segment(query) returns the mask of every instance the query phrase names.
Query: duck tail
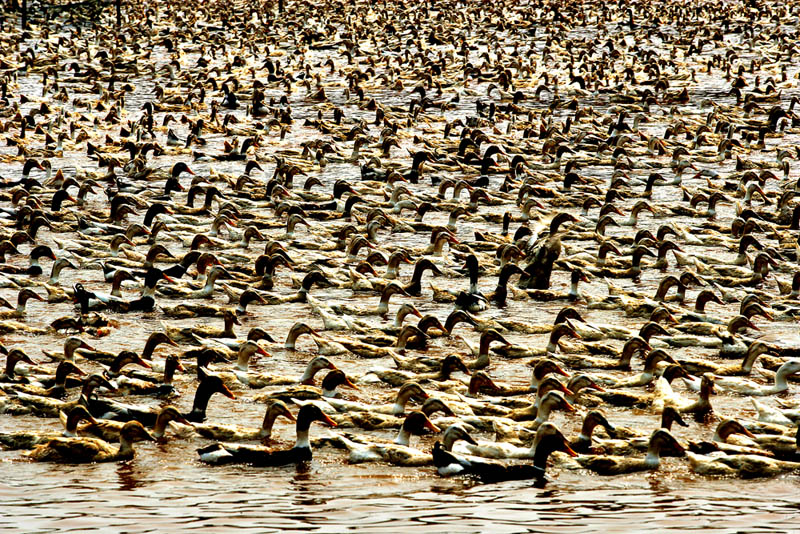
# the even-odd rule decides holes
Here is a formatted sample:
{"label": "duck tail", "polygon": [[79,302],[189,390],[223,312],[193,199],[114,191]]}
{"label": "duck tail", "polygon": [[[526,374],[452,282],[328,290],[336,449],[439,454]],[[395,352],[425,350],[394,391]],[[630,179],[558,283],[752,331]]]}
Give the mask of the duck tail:
{"label": "duck tail", "polygon": [[234,456],[229,452],[219,443],[215,443],[203,448],[196,449],[201,462],[211,465],[224,465],[230,463],[234,460]]}

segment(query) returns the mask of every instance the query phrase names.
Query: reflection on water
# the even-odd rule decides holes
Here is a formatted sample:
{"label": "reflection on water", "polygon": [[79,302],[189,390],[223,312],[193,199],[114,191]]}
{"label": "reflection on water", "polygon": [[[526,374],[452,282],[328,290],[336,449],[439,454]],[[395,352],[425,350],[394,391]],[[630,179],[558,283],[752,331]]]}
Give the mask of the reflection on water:
{"label": "reflection on water", "polygon": [[[117,465],[79,466],[64,477],[39,465],[24,464],[13,470],[3,469],[5,477],[0,487],[0,529],[5,533],[26,533],[62,530],[109,532],[146,527],[153,532],[181,529],[200,532],[232,526],[245,532],[278,532],[295,531],[340,532],[357,525],[362,532],[402,531],[451,532],[456,524],[461,532],[556,532],[566,528],[583,532],[624,532],[649,530],[715,530],[721,532],[774,532],[795,530],[800,510],[796,501],[797,479],[785,478],[768,481],[754,481],[674,479],[667,473],[609,479],[591,478],[591,485],[580,475],[562,472],[542,490],[524,481],[489,485],[474,485],[468,480],[438,480],[429,470],[413,474],[400,470],[394,473],[387,470],[382,477],[358,477],[348,473],[351,466],[337,466],[326,453],[293,474],[291,469],[220,468],[197,471],[186,469],[160,471],[148,461],[135,460]],[[115,474],[117,483],[102,482]],[[80,471],[82,480],[72,479]],[[182,477],[192,471],[193,478]]]}
{"label": "reflection on water", "polygon": [[139,478],[141,474],[137,472],[134,463],[129,461],[118,463],[117,473],[120,482],[119,489],[123,491],[130,491],[144,486],[144,482]]}

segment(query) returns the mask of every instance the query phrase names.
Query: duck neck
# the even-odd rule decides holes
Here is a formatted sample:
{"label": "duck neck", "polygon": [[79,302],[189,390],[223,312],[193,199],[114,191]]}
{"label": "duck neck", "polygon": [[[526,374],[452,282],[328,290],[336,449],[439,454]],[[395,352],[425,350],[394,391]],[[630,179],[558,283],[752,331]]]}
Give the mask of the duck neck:
{"label": "duck neck", "polygon": [[18,359],[16,358],[7,358],[5,369],[5,374],[8,379],[13,379],[15,376],[15,369]]}
{"label": "duck neck", "polygon": [[646,456],[644,460],[645,465],[651,468],[658,468],[660,461],[660,453],[661,445],[659,441],[651,439],[647,452]]}
{"label": "duck neck", "polygon": [[141,298],[153,298],[155,294],[155,285],[151,286],[146,284],[143,288],[141,294]]}
{"label": "duck neck", "polygon": [[578,290],[579,281],[576,280],[571,282],[570,290],[568,294],[568,298],[573,300],[579,298],[580,298],[580,294]]}
{"label": "duck neck", "polygon": [[56,369],[54,387],[59,388],[65,388],[66,382],[69,372],[66,367],[60,366]]}
{"label": "duck neck", "polygon": [[309,433],[311,422],[303,419],[298,419],[296,426],[296,439],[295,448],[299,448],[310,449]]}
{"label": "duck neck", "polygon": [[233,330],[234,326],[234,321],[232,317],[226,316],[224,320],[224,328],[223,335],[230,337],[236,337]]}
{"label": "duck neck", "polygon": [[170,420],[164,413],[160,413],[157,418],[153,428],[152,434],[155,438],[159,439],[164,437],[168,425]]}
{"label": "duck neck", "polygon": [[120,436],[120,444],[117,456],[122,457],[130,457],[134,455],[133,443],[129,440],[121,433]]}
{"label": "duck neck", "polygon": [[565,334],[561,331],[557,329],[551,333],[546,350],[549,352],[556,352],[559,347],[558,343],[561,338]]}
{"label": "duck neck", "polygon": [[298,381],[300,384],[309,385],[314,385],[314,378],[316,374],[319,370],[318,366],[309,364],[306,368],[303,374]]}
{"label": "duck neck", "polygon": [[205,419],[207,407],[211,396],[214,392],[208,386],[204,380],[198,387],[194,398],[191,416],[186,418],[190,420],[198,420],[197,417],[201,421]]}
{"label": "duck neck", "polygon": [[594,430],[599,423],[595,420],[590,417],[584,419],[578,439],[581,441],[583,441],[591,443],[591,438]]}
{"label": "duck neck", "polygon": [[776,373],[775,378],[774,391],[779,392],[788,390],[788,383],[787,378],[791,373],[786,369],[782,366]]}
{"label": "duck neck", "polygon": [[548,421],[549,417],[552,407],[549,403],[545,403],[539,402],[537,409],[537,416],[535,422],[540,425]]}
{"label": "duck neck", "polygon": [[198,296],[205,297],[209,295],[213,292],[215,282],[219,274],[213,274],[215,275],[208,276],[205,283],[204,287],[199,291]]}
{"label": "duck neck", "polygon": [[534,467],[541,470],[541,476],[544,476],[546,469],[548,459],[552,451],[552,446],[548,440],[544,440],[537,445],[534,445],[535,447],[533,462]]}
{"label": "duck neck", "polygon": [[637,351],[633,349],[623,348],[618,364],[621,369],[630,369],[631,365],[631,361],[634,355]]}
{"label": "duck neck", "polygon": [[392,294],[393,293],[385,291],[382,295],[376,312],[380,315],[385,315],[388,311],[388,304]]}
{"label": "duck neck", "polygon": [[151,360],[155,349],[159,345],[160,341],[151,336],[147,341],[142,351],[141,358],[145,360]]}
{"label": "duck neck", "polygon": [[272,410],[268,409],[265,415],[260,429],[258,434],[260,439],[270,439],[275,420],[277,419],[277,414]]}
{"label": "duck neck", "polygon": [[65,429],[62,435],[65,437],[73,437],[77,436],[77,428],[79,423],[83,418],[83,414],[73,413],[68,416],[65,422]]}
{"label": "duck neck", "polygon": [[165,365],[163,379],[163,384],[167,386],[172,386],[174,375],[177,368],[177,363],[173,364],[171,360],[168,360]]}
{"label": "duck neck", "polygon": [[[741,368],[746,374],[750,374],[753,366],[759,356],[761,355],[761,351],[748,351],[742,363]],[[776,381],[777,379],[777,373],[776,375]]]}
{"label": "duck neck", "polygon": [[404,427],[401,427],[395,440],[394,439],[394,443],[398,445],[409,446],[410,444],[411,433]]}
{"label": "duck neck", "polygon": [[395,415],[401,414],[405,412],[405,408],[410,398],[411,394],[410,392],[401,391],[398,394],[392,409],[392,413]]}
{"label": "duck neck", "polygon": [[238,371],[247,372],[249,368],[249,363],[252,356],[251,352],[247,350],[240,350],[238,354],[237,363],[235,367]]}

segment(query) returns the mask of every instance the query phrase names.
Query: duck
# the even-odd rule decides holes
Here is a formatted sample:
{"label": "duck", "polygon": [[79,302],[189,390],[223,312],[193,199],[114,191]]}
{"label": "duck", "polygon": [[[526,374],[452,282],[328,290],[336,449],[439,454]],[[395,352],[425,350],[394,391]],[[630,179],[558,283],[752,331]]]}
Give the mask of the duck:
{"label": "duck", "polygon": [[226,309],[222,316],[224,325],[222,329],[205,326],[183,327],[174,327],[162,321],[164,333],[175,343],[185,343],[200,344],[197,338],[237,338],[236,334],[234,330],[234,325],[242,325],[234,310]]}
{"label": "duck", "polygon": [[[690,440],[688,449],[692,452],[698,454],[707,454],[719,451],[729,454],[758,454],[773,457],[771,452],[760,448],[758,444],[752,439],[756,436],[751,432],[740,422],[735,419],[725,418],[719,422],[711,441],[700,441]],[[778,436],[793,442],[794,440],[785,436]],[[738,436],[742,436],[742,440],[736,440]]]}
{"label": "duck", "polygon": [[59,413],[62,411],[68,412],[71,408],[77,405],[82,405],[88,408],[89,400],[95,390],[101,387],[110,392],[114,392],[115,388],[105,377],[98,373],[93,373],[84,379],[83,385],[80,393],[77,399],[68,401],[62,401],[57,399],[35,395],[27,394],[20,391],[14,391],[10,392],[13,396],[15,401],[23,405],[28,412],[41,417],[59,417]]}
{"label": "duck", "polygon": [[64,361],[75,362],[75,351],[79,349],[83,349],[91,351],[95,351],[95,349],[78,336],[70,336],[65,339],[63,347],[63,352],[60,353],[52,351],[42,350],[43,354],[54,361]]}
{"label": "duck", "polygon": [[614,390],[594,393],[597,397],[601,398],[603,402],[617,406],[629,407],[634,406],[642,408],[653,406],[656,412],[659,413],[664,409],[666,398],[671,398],[675,396],[671,386],[672,381],[680,377],[687,377],[691,376],[678,364],[668,364],[661,372],[661,374],[656,381],[653,393],[646,393],[634,392],[627,390]]}
{"label": "duck", "polygon": [[[54,398],[63,398],[67,393],[67,383],[69,375],[74,373],[79,376],[86,376],[85,372],[72,362],[68,361],[62,361],[57,367],[54,375],[40,376],[31,376],[28,380],[28,384],[20,384],[12,387],[14,390],[24,392],[28,394]],[[81,384],[81,380],[76,380],[68,385],[74,387]]]}
{"label": "duck", "polygon": [[367,316],[372,315],[384,316],[388,313],[389,307],[388,307],[391,296],[397,294],[404,296],[410,296],[402,286],[395,282],[391,282],[382,290],[380,300],[377,308],[355,308],[339,304],[331,306],[334,312],[343,315]]}
{"label": "duck", "polygon": [[744,478],[750,478],[773,477],[781,474],[800,470],[800,462],[785,461],[754,454],[735,454],[729,455],[725,454],[714,456],[687,452],[686,454],[692,471],[705,476],[718,476]]}
{"label": "duck", "polygon": [[601,426],[605,429],[609,436],[617,436],[617,428],[609,422],[605,414],[600,410],[590,410],[584,417],[579,435],[571,441],[571,447],[577,452],[584,454],[596,453],[597,449],[593,448],[592,435],[596,427]]}
{"label": "duck", "polygon": [[[116,378],[114,382],[119,393],[125,395],[144,395],[162,398],[179,395],[179,393],[173,384],[173,379],[176,371],[180,371],[185,372],[185,369],[177,355],[171,354],[166,357],[164,365],[163,377],[160,383],[151,377],[139,378],[130,376],[121,375]],[[146,362],[143,358],[141,361]]]}
{"label": "duck", "polygon": [[243,383],[252,389],[260,389],[268,386],[296,384],[310,386],[315,386],[315,376],[320,370],[328,369],[333,371],[337,369],[336,365],[325,356],[316,356],[310,360],[301,376],[282,375],[271,373],[263,373],[255,375],[241,372],[235,372],[238,379]]}
{"label": "duck", "polygon": [[128,300],[99,293],[87,291],[81,283],[74,284],[74,294],[80,306],[82,315],[88,313],[90,308],[95,310],[107,308],[118,313],[141,312],[148,312],[153,311],[155,304],[155,287],[160,280],[174,281],[157,268],[152,267],[145,273],[144,282],[139,298]]}
{"label": "duck", "polygon": [[659,413],[666,406],[673,406],[681,413],[693,413],[698,418],[710,414],[713,410],[710,401],[710,396],[716,392],[714,386],[715,382],[714,375],[706,372],[701,379],[699,400],[693,401],[687,400],[675,395],[668,382],[659,380],[654,391],[655,398],[653,402],[652,407],[655,413]]}
{"label": "duck", "polygon": [[412,398],[423,402],[429,398],[429,394],[416,382],[407,382],[398,389],[393,403],[383,405],[362,403],[333,398],[325,398],[324,400],[339,412],[365,411],[398,416],[405,413],[406,405]]}
{"label": "duck", "polygon": [[20,450],[24,449],[29,450],[38,445],[59,437],[78,437],[78,426],[81,421],[87,421],[91,423],[97,422],[83,405],[75,405],[66,413],[62,412],[64,425],[64,430],[60,433],[55,433],[51,431],[45,431],[33,432],[29,431],[17,432],[6,432],[0,433],[0,443],[4,450]]}
{"label": "duck", "polygon": [[428,465],[432,462],[432,458],[410,447],[410,439],[412,435],[421,435],[427,430],[438,434],[440,430],[422,411],[412,411],[407,414],[395,440],[391,443],[373,442],[360,443],[352,440],[342,435],[338,436],[339,441],[349,452],[348,461],[352,464],[383,461],[397,465],[413,466]]}
{"label": "duck", "polygon": [[653,382],[656,377],[656,373],[659,363],[666,362],[674,364],[677,363],[664,349],[655,349],[647,354],[645,358],[643,372],[638,375],[624,378],[603,377],[602,382],[606,387],[613,389],[627,387],[639,387],[646,386]]}
{"label": "duck", "polygon": [[204,438],[228,442],[251,441],[258,441],[267,442],[271,441],[273,427],[277,418],[282,416],[296,423],[296,418],[282,400],[272,399],[267,404],[261,428],[254,428],[237,425],[225,425],[206,423],[193,425],[194,431]]}
{"label": "duck", "polygon": [[46,245],[38,245],[31,250],[28,254],[30,261],[29,267],[22,267],[6,264],[0,265],[0,272],[8,274],[19,275],[27,275],[33,277],[39,276],[43,274],[43,270],[39,262],[41,258],[48,258],[56,262],[57,258],[50,247]]}
{"label": "duck", "polygon": [[788,377],[800,372],[800,359],[790,359],[781,365],[775,374],[774,383],[771,385],[763,385],[750,380],[739,378],[714,376],[715,384],[723,391],[728,391],[747,396],[767,396],[782,393],[789,390]]}
{"label": "duck", "polygon": [[537,393],[537,402],[532,405],[531,409],[526,408],[514,410],[508,414],[508,418],[517,421],[527,421],[525,426],[530,429],[535,429],[548,420],[550,415],[553,410],[559,409],[569,412],[575,412],[576,408],[569,403],[564,396],[563,389],[560,391],[552,390],[539,396],[538,392],[545,391],[541,384]]}
{"label": "duck", "polygon": [[717,364],[708,360],[693,358],[684,358],[678,359],[678,362],[687,372],[696,374],[711,373],[716,376],[724,376],[728,377],[737,376],[745,376],[750,374],[757,359],[771,350],[770,346],[763,342],[759,341],[755,341],[749,345],[742,361],[737,364]]}
{"label": "duck", "polygon": [[291,449],[273,449],[224,443],[217,443],[197,450],[201,462],[212,465],[220,465],[236,463],[243,463],[258,467],[279,466],[295,464],[309,461],[313,458],[309,438],[309,431],[311,424],[315,421],[320,421],[331,427],[338,426],[335,422],[316,406],[311,405],[301,407],[296,418],[296,443]]}
{"label": "duck", "polygon": [[[118,440],[121,431],[126,422],[102,419],[94,422],[89,422],[78,429],[78,434],[82,436],[93,437],[111,442]],[[167,405],[160,409],[153,425],[151,434],[157,441],[162,442],[166,441],[166,430],[170,422],[176,422],[184,425],[193,426],[180,412],[175,406]]]}
{"label": "duck", "polygon": [[581,269],[572,269],[570,276],[570,289],[567,293],[563,293],[552,290],[527,290],[528,297],[534,300],[548,302],[558,300],[566,300],[570,302],[576,302],[582,299],[582,295],[579,291],[579,283],[584,282],[588,283],[589,279]]}
{"label": "duck", "polygon": [[465,457],[445,450],[441,442],[437,441],[432,450],[433,462],[438,474],[443,477],[450,477],[459,475],[477,477],[482,483],[492,483],[510,480],[527,480],[532,479],[544,482],[548,458],[553,451],[561,451],[574,458],[579,455],[571,448],[567,440],[555,425],[548,423],[538,429],[534,442],[535,452],[532,465],[526,464],[504,464],[497,461]]}
{"label": "duck", "polygon": [[494,347],[492,351],[507,358],[523,358],[547,356],[557,352],[559,347],[559,342],[562,337],[568,336],[578,339],[581,338],[569,322],[561,323],[555,325],[549,337],[547,346],[543,349],[537,349],[516,345],[512,345],[508,344]]}
{"label": "duck", "polygon": [[622,456],[614,456],[592,455],[579,456],[576,460],[581,466],[599,475],[610,476],[645,471],[654,471],[659,469],[661,450],[668,447],[681,453],[686,451],[670,432],[664,429],[657,429],[650,437],[646,458],[633,458]]}
{"label": "duck", "polygon": [[552,356],[554,359],[567,365],[573,369],[587,369],[592,368],[596,369],[619,370],[627,371],[631,369],[631,362],[634,355],[641,352],[650,351],[652,348],[648,342],[638,336],[634,336],[626,341],[619,355],[619,360],[612,360],[601,358],[595,358],[582,354],[560,354]]}
{"label": "duck", "polygon": [[37,364],[30,358],[30,356],[21,349],[15,348],[8,352],[6,358],[6,363],[4,371],[0,376],[0,383],[20,382],[25,383],[29,380],[24,376],[18,375],[17,364],[21,362],[29,365],[33,365]]}
{"label": "duck", "polygon": [[441,368],[437,371],[429,373],[415,373],[398,369],[397,370],[376,368],[371,369],[367,372],[376,376],[382,381],[393,386],[398,387],[409,381],[415,381],[421,384],[430,381],[449,381],[452,373],[460,371],[467,375],[472,374],[460,356],[451,354],[442,359]]}
{"label": "duck", "polygon": [[[111,400],[103,400],[91,398],[88,402],[89,411],[99,418],[120,421],[137,420],[151,427],[158,417],[158,411],[148,406],[127,404]],[[191,411],[182,415],[188,421],[193,423],[205,421],[208,403],[213,393],[220,393],[231,399],[236,398],[220,377],[211,373],[202,372],[200,382],[196,389],[193,404]]]}
{"label": "duck", "polygon": [[[416,467],[432,465],[433,461],[432,454],[407,446],[396,444],[374,444],[370,445],[350,442],[354,447],[354,451],[350,453],[349,463],[362,463],[366,461],[381,461],[395,465],[407,467]],[[453,445],[461,439],[472,444],[474,440],[463,426],[456,424],[450,426],[442,433],[441,444],[445,451],[452,451]],[[354,452],[358,456],[355,462],[352,458]],[[340,440],[347,439],[339,436]],[[366,450],[366,453],[361,452]]]}
{"label": "duck", "polygon": [[119,435],[119,447],[115,447],[105,441],[91,438],[56,438],[37,446],[25,455],[32,460],[40,462],[79,463],[114,462],[128,460],[134,457],[133,441],[138,440],[155,441],[154,437],[137,421],[129,421],[123,427]]}
{"label": "duck", "polygon": [[[28,288],[24,288],[19,291],[17,301],[17,305],[14,309],[0,311],[0,320],[16,319],[25,317],[27,313],[27,304],[30,299],[44,301],[46,300],[33,290]],[[5,303],[8,307],[13,308],[6,301]]]}

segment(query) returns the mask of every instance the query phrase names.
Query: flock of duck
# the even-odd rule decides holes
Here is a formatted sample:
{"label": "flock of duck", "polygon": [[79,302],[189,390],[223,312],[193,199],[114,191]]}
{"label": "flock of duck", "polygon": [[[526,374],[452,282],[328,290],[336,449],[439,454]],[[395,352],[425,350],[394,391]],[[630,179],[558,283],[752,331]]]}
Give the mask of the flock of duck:
{"label": "flock of duck", "polygon": [[[797,202],[800,117],[795,112],[798,5],[762,1],[757,11],[739,2],[591,4],[484,2],[290,4],[286,9],[258,2],[126,4],[121,32],[83,20],[67,9],[58,23],[34,17],[23,34],[13,11],[0,15],[0,204],[0,324],[6,368],[0,378],[0,446],[32,461],[76,463],[130,460],[139,441],[192,442],[201,463],[279,466],[308,461],[319,449],[352,463],[376,462],[492,481],[544,478],[547,466],[616,475],[669,467],[708,476],[759,477],[800,471],[800,404],[793,393],[800,365],[796,320],[800,312],[800,206]],[[311,431],[314,421],[332,429]]]}

